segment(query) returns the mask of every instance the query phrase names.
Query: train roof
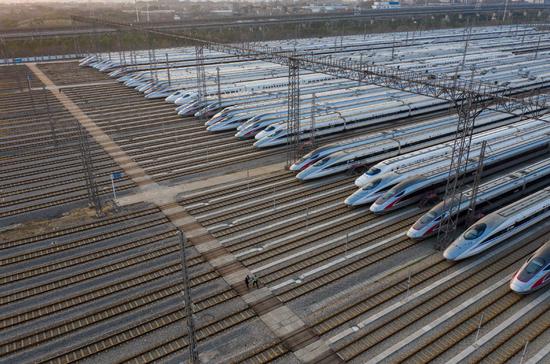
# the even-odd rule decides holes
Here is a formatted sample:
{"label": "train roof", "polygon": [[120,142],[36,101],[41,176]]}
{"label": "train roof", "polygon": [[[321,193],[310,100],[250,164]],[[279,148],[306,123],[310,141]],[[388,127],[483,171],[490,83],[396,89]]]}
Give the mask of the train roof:
{"label": "train roof", "polygon": [[507,206],[497,211],[497,214],[503,217],[508,217],[528,208],[541,201],[545,202],[550,204],[550,187],[549,187],[530,195]]}
{"label": "train roof", "polygon": [[[547,175],[550,171],[550,157],[530,165],[522,169],[514,171],[508,174],[495,178],[484,183],[479,186],[477,197],[482,200],[484,194],[496,189],[500,188],[507,184],[516,182],[521,183],[525,177],[535,177],[540,174]],[[470,199],[473,191],[470,189],[465,191],[463,195]]]}
{"label": "train roof", "polygon": [[[489,141],[492,144],[487,144],[488,151],[485,153],[501,153],[506,151],[515,149],[521,145],[527,145],[546,137],[543,135],[530,136],[535,139],[523,140],[519,140],[513,145],[507,145],[499,147],[497,143],[502,143],[508,141],[513,141],[518,138],[527,137],[533,132],[531,131],[521,133],[516,133],[499,137]],[[395,171],[396,173],[400,174],[409,173],[428,164],[431,164],[445,160],[450,160],[451,156],[447,154],[443,155],[438,155],[431,158],[420,160],[404,166]],[[471,146],[471,151],[480,151],[482,146],[481,143],[477,143]],[[424,175],[433,175],[439,173],[441,169],[433,169]],[[470,163],[478,160],[480,156],[474,156],[469,158]],[[442,143],[443,147],[447,145],[450,146],[450,143]]]}
{"label": "train roof", "polygon": [[541,257],[547,262],[550,261],[550,240],[543,245],[535,252],[534,256]]}

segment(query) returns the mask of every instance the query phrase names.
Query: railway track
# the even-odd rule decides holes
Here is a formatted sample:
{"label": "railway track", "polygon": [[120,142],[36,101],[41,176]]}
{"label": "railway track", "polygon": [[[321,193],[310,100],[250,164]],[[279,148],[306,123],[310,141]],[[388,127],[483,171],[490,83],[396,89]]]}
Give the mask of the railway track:
{"label": "railway track", "polygon": [[[110,134],[117,143],[158,182],[207,173],[228,168],[236,168],[244,163],[251,163],[262,159],[279,158],[282,149],[255,150],[251,153],[250,142],[238,140],[228,133],[212,134],[205,131],[202,123],[189,119],[182,119],[173,114],[172,106],[157,100],[145,100],[133,91],[115,84],[107,84],[63,89],[100,127]],[[25,213],[81,200],[86,194],[77,192],[83,188],[84,178],[68,174],[80,164],[79,156],[59,148],[52,148],[49,153],[37,155],[29,152],[10,160],[13,182],[6,184],[2,196],[9,211],[4,213],[1,217],[12,217]],[[108,194],[109,176],[112,171],[117,169],[115,164],[109,163],[110,158],[98,150],[98,146],[92,143],[95,162],[105,167],[98,171],[100,186],[104,194]],[[28,139],[25,146],[19,145],[18,154],[29,148],[46,148],[51,146],[51,133],[48,133],[48,126],[44,124],[43,135]],[[130,189],[134,185],[123,180],[119,189]],[[75,136],[76,129],[63,131],[63,137]],[[181,146],[180,134],[185,134],[188,146]],[[46,176],[40,174],[53,169],[61,171]],[[326,138],[326,142],[340,139],[345,136],[335,136]],[[366,131],[349,132],[345,137],[358,135]],[[17,172],[23,166],[31,172]],[[387,127],[381,126],[372,130],[382,130]],[[70,195],[70,198],[60,198],[64,195]],[[137,112],[141,115],[129,117]],[[18,187],[26,184],[30,186],[22,188]]]}
{"label": "railway track", "polygon": [[[156,207],[137,211],[84,225],[4,243],[0,247],[4,251],[2,265],[4,273],[0,277],[2,287],[0,325],[4,331],[13,333],[0,340],[0,356],[14,360],[35,357],[35,348],[46,347],[58,338],[76,335],[122,317],[131,316],[142,310],[148,310],[141,320],[133,319],[85,342],[78,345],[69,345],[63,350],[48,351],[48,355],[40,355],[40,359],[55,362],[87,358],[132,339],[164,329],[184,319],[180,296],[182,287],[178,277],[181,267],[178,253],[180,249],[176,231]],[[248,321],[256,315],[243,304],[230,304],[239,296],[232,289],[219,283],[219,275],[206,264],[203,257],[192,250],[188,262],[191,272],[190,282],[192,289],[199,291],[194,302],[195,314],[214,312],[199,321],[198,332],[199,340],[205,340]],[[117,273],[118,278],[111,280],[101,279]],[[119,297],[107,301],[107,297]],[[51,295],[63,291],[68,293]],[[94,234],[98,229],[104,232]],[[141,253],[125,254],[133,251]],[[85,286],[86,282],[94,282]]]}
{"label": "railway track", "polygon": [[28,87],[28,82],[31,83],[31,87],[40,87],[44,85],[38,80],[34,78],[31,78],[30,81],[27,81],[26,75],[30,73],[30,70],[24,65],[11,65],[0,67],[0,94],[11,94],[16,91]]}
{"label": "railway track", "polygon": [[[58,145],[53,144],[49,121],[43,121],[38,125],[42,125],[42,135],[35,136],[31,131],[24,128],[13,129],[14,134],[2,146],[2,151],[7,157],[2,161],[4,174],[4,179],[1,186],[0,218],[12,217],[46,208],[58,206],[68,203],[80,201],[86,198],[85,182],[77,146],[75,121],[69,117],[66,110],[56,108],[62,111],[61,115],[51,110],[57,132],[57,138],[62,142]],[[109,156],[96,144],[92,140],[91,145],[92,154],[101,195],[106,195],[110,193],[110,176],[111,172],[119,169]],[[24,116],[13,119],[4,120],[3,125],[31,125],[35,124],[36,115]],[[35,110],[35,103],[42,99],[34,95],[39,99],[33,101],[33,97],[27,93],[27,97],[22,99],[16,107],[26,107],[30,112]],[[125,178],[117,183],[118,190],[126,190],[134,187],[133,182]],[[75,140],[72,144],[75,149],[71,150],[71,137]],[[7,105],[7,111],[11,110],[14,105]],[[52,100],[52,106],[57,104]]]}
{"label": "railway track", "polygon": [[56,85],[65,85],[76,84],[86,82],[95,82],[108,80],[109,78],[105,75],[92,69],[80,67],[77,60],[73,62],[53,63],[54,62],[43,63],[39,63],[38,66]]}
{"label": "railway track", "polygon": [[[348,209],[341,201],[355,189],[350,176],[340,175],[311,183],[301,183],[290,173],[282,171],[185,194],[179,201],[244,267],[250,269],[279,301],[301,313],[308,327],[330,344],[345,362],[361,362],[384,355],[391,362],[449,361],[471,343],[481,318],[486,328],[480,335],[492,334],[504,320],[527,308],[529,302],[510,292],[503,282],[536,247],[538,240],[482,256],[478,265],[449,263],[423,244],[406,239],[405,231],[424,212],[415,208],[384,216],[374,216],[366,208]],[[93,222],[16,240],[0,242],[0,328],[7,334],[0,337],[0,360],[66,362],[83,360],[98,361],[108,358],[129,362],[167,361],[185,358],[188,342],[184,328],[186,319],[181,298],[179,243],[175,229],[158,208],[142,207]],[[239,141],[228,133],[210,134],[199,121],[174,115],[172,106],[160,101],[145,100],[140,94],[114,83],[64,88],[64,92],[157,182],[245,167],[244,162],[275,160],[283,149],[254,150],[248,141]],[[7,179],[1,188],[0,218],[84,199],[81,176],[76,174],[79,158],[67,150],[52,149],[47,120],[38,122],[33,136],[34,106],[30,98],[11,103],[11,95],[0,102],[13,117],[0,125],[11,130],[7,148],[18,153],[4,163]],[[198,343],[207,353],[209,345],[233,344],[232,338],[257,329],[257,314],[223,278],[196,249],[188,245],[190,278]],[[492,362],[511,360],[519,354],[526,340],[541,340],[549,325],[548,307],[529,311],[525,319],[518,318],[515,328],[503,330],[471,357]],[[256,334],[257,340],[239,354],[235,354],[226,362],[265,363],[295,357],[280,340]],[[344,302],[334,299],[329,306],[309,317],[307,302],[319,298],[320,302],[391,266],[398,262],[411,271],[409,278],[402,270],[387,278],[388,285],[373,285]],[[118,168],[94,142],[92,148],[101,193],[109,194],[109,174]],[[62,130],[60,138],[71,138],[77,134],[69,114],[52,101],[50,105]],[[442,328],[406,342],[422,327],[440,321]],[[324,143],[366,133],[365,129],[319,139]],[[77,83],[78,69],[56,78],[59,84]],[[135,187],[128,179],[116,182],[120,191]],[[388,129],[388,124],[369,128],[368,132]],[[460,306],[478,296],[475,306]],[[53,74],[59,71],[55,67],[43,69]],[[41,155],[24,148],[43,149]],[[392,128],[415,120],[393,123]]]}
{"label": "railway track", "polygon": [[[433,330],[428,334],[434,341],[425,340],[424,347],[395,358],[399,361],[435,359],[460,340],[475,332],[479,320],[479,315],[487,308],[487,319],[492,319],[519,301],[521,297],[510,292],[507,286],[508,276],[517,269],[527,256],[538,247],[538,241],[524,246],[517,246],[503,254],[492,256],[484,263],[467,270],[456,276],[449,274],[453,272],[451,263],[440,261],[428,269],[412,275],[409,288],[410,292],[423,292],[423,295],[406,299],[391,311],[386,310],[384,315],[375,313],[379,307],[388,307],[387,302],[396,302],[395,298],[405,294],[404,286],[406,282],[402,282],[381,292],[363,298],[362,302],[352,308],[348,308],[343,312],[354,311],[353,315],[341,313],[319,323],[316,329],[323,332],[327,332],[345,323],[357,322],[357,317],[373,312],[366,319],[368,324],[354,334],[343,338],[335,343],[339,355],[346,361],[354,360],[360,356],[373,358],[375,354],[381,352],[375,347],[384,347],[383,343],[394,335],[405,332],[412,332],[416,321],[431,322],[426,317],[432,313],[441,315],[441,307],[449,307],[465,300],[463,296],[471,295],[474,287],[485,288],[486,282],[494,281],[496,277],[505,277],[504,282],[478,305],[468,309],[453,317],[456,326],[447,326],[442,330]],[[445,277],[453,277],[433,289],[424,292],[429,283]],[[450,331],[456,327],[457,331]]]}

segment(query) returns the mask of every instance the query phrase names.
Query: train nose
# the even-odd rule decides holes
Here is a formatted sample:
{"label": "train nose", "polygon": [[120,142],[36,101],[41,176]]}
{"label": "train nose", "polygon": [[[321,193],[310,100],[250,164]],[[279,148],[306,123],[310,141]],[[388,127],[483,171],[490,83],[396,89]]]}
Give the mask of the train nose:
{"label": "train nose", "polygon": [[380,204],[376,202],[374,202],[370,207],[370,211],[376,214],[378,214],[383,213],[385,208],[383,204]]}
{"label": "train nose", "polygon": [[260,140],[261,139],[268,134],[264,131],[261,131],[254,136],[254,137],[256,140]]}
{"label": "train nose", "polygon": [[309,168],[302,171],[296,175],[296,178],[303,181],[308,180],[314,179],[316,176],[316,175],[315,171],[311,170]]}
{"label": "train nose", "polygon": [[407,232],[407,236],[412,239],[417,240],[422,239],[424,234],[422,230],[417,230],[413,227],[411,227]]}
{"label": "train nose", "polygon": [[443,253],[444,258],[448,260],[453,261],[460,260],[461,252],[456,246],[450,245]]}
{"label": "train nose", "polygon": [[364,174],[363,174],[354,181],[356,182],[354,182],[357,187],[361,187],[365,186],[368,180],[368,177]]}
{"label": "train nose", "polygon": [[525,294],[529,292],[529,287],[528,283],[524,282],[521,281],[514,277],[511,281],[510,284],[510,289],[515,292],[521,294]]}
{"label": "train nose", "polygon": [[301,169],[301,164],[297,163],[292,164],[289,168],[290,170],[295,171],[300,171]]}
{"label": "train nose", "polygon": [[357,198],[354,192],[354,194],[351,195],[347,197],[344,201],[345,204],[349,206],[356,206],[356,202]]}
{"label": "train nose", "polygon": [[369,200],[373,200],[368,198],[369,196],[366,195],[364,191],[360,190],[358,190],[348,197],[344,201],[346,205],[351,206],[355,206],[362,205],[369,202]]}
{"label": "train nose", "polygon": [[268,140],[262,139],[255,141],[253,144],[254,147],[259,148],[269,147],[269,145]]}
{"label": "train nose", "polygon": [[237,137],[243,139],[250,139],[254,138],[256,134],[254,133],[259,129],[242,128],[234,135]]}

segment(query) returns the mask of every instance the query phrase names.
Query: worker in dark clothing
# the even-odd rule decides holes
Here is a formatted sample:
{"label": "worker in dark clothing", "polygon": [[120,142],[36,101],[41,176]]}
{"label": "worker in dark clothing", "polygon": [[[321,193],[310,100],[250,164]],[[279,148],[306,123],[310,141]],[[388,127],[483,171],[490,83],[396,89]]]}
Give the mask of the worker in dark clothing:
{"label": "worker in dark clothing", "polygon": [[250,278],[248,274],[245,278],[245,283],[248,289],[249,287],[250,289]]}

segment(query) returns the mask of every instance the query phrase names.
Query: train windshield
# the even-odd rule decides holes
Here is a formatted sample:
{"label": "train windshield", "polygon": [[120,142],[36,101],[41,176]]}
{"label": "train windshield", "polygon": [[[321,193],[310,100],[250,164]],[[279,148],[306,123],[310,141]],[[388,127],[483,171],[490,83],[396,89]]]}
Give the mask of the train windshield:
{"label": "train windshield", "polygon": [[535,257],[531,262],[529,262],[525,269],[525,272],[530,275],[532,275],[538,272],[545,266],[545,260],[539,257]]}
{"label": "train windshield", "polygon": [[378,168],[372,167],[374,168],[370,168],[366,173],[367,175],[372,176],[377,174],[381,172],[382,171]]}
{"label": "train windshield", "polygon": [[314,166],[319,167],[327,164],[331,159],[330,157],[325,157],[327,158],[324,158],[315,163]]}
{"label": "train windshield", "polygon": [[487,227],[487,225],[483,223],[481,223],[473,226],[465,232],[464,237],[467,240],[472,240],[477,238],[483,234]]}
{"label": "train windshield", "polygon": [[364,191],[366,191],[374,188],[379,185],[381,181],[380,179],[376,179],[376,180],[370,182],[365,186],[361,189]]}
{"label": "train windshield", "polygon": [[419,230],[423,228],[426,225],[433,221],[439,220],[440,218],[436,212],[432,211],[431,211],[421,217],[413,226],[414,229]]}
{"label": "train windshield", "polygon": [[388,191],[379,198],[379,199],[381,203],[385,202],[391,198],[396,192],[394,189],[391,189]]}

